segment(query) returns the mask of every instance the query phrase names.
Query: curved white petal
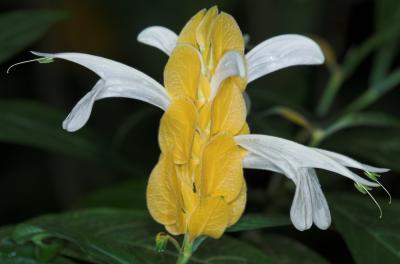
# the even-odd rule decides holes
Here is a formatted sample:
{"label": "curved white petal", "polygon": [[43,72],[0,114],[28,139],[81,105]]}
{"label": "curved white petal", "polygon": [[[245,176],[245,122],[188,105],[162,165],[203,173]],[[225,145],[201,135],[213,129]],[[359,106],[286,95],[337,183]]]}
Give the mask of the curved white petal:
{"label": "curved white petal", "polygon": [[320,64],[324,62],[324,56],[319,46],[312,40],[304,36],[293,34],[288,34],[286,35],[282,35],[268,39],[259,44],[247,53],[246,56],[248,68],[248,83],[258,78],[277,70],[288,67],[298,65],[305,65]]}
{"label": "curved white petal", "polygon": [[146,28],[138,34],[137,40],[142,43],[158,48],[169,56],[176,45],[178,37],[176,33],[167,28],[159,26],[153,26]]}
{"label": "curved white petal", "polygon": [[58,58],[68,60],[79,64],[91,70],[101,77],[101,78],[89,93],[84,96],[78,103],[64,122],[63,127],[69,131],[75,131],[82,127],[87,121],[90,115],[94,102],[97,100],[110,97],[123,97],[141,100],[154,105],[164,110],[169,106],[170,100],[163,86],[150,77],[139,71],[126,65],[104,58],[87,54],[75,53],[54,53],[56,54],[32,52],[36,55],[49,58]]}
{"label": "curved white petal", "polygon": [[290,211],[290,217],[294,226],[299,230],[302,231],[309,229],[312,225],[313,220],[312,211],[312,200],[310,190],[307,186],[307,178],[303,177],[299,177],[296,185],[296,189],[295,194]]}
{"label": "curved white petal", "polygon": [[390,170],[386,168],[382,168],[374,167],[369,165],[363,164],[351,158],[341,154],[334,152],[316,148],[313,149],[333,159],[344,166],[358,169],[370,172],[381,173],[387,172]]}
{"label": "curved white petal", "polygon": [[323,169],[337,173],[351,179],[356,182],[369,186],[380,186],[375,183],[369,181],[355,174],[345,167],[333,159],[318,152],[310,148],[292,141],[276,137],[264,135],[257,135],[251,134],[249,135],[239,135],[234,138],[237,144],[255,154],[268,160],[273,155],[278,158],[276,162],[279,162],[278,167],[282,168],[283,167],[288,166],[284,164],[289,164],[297,168],[318,168]]}
{"label": "curved white petal", "polygon": [[292,203],[290,214],[293,225],[299,230],[302,231],[310,228],[313,222],[319,229],[327,229],[331,223],[331,217],[328,204],[322,191],[314,169],[306,168],[299,168],[283,157],[275,154],[270,154],[262,157],[251,152],[243,159],[243,167],[246,168],[259,169],[273,171],[284,175],[293,181],[296,186],[296,191],[294,199]]}
{"label": "curved white petal", "polygon": [[227,51],[220,60],[218,64],[214,74],[211,79],[211,88],[210,99],[212,100],[217,94],[221,83],[226,79],[232,76],[239,76],[242,78],[246,78],[246,69],[245,62],[243,56],[239,52],[235,51]]}
{"label": "curved white petal", "polygon": [[323,193],[321,187],[319,183],[318,178],[314,169],[307,169],[305,173],[306,173],[306,178],[308,181],[307,185],[310,190],[311,199],[312,203],[312,209],[313,221],[316,226],[320,229],[324,230],[328,228],[331,224],[331,216],[328,204],[324,194]]}
{"label": "curved white petal", "polygon": [[278,165],[279,164],[275,159],[274,161],[274,157],[267,158],[263,157],[260,156],[251,152],[250,152],[244,157],[243,162],[243,168],[254,169],[264,170],[271,171],[282,174],[286,174],[285,173]]}

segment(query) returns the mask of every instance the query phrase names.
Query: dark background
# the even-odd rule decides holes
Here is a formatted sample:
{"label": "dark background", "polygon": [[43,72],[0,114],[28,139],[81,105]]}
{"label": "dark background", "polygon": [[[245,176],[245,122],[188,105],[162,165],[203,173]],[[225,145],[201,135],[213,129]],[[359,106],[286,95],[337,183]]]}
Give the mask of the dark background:
{"label": "dark background", "polygon": [[[15,68],[9,75],[5,74],[6,68],[13,63],[32,58],[29,50],[48,52],[73,51],[94,54],[125,63],[142,71],[162,83],[162,74],[167,58],[162,52],[137,42],[136,37],[143,28],[153,25],[162,25],[178,33],[187,20],[199,10],[217,4],[221,10],[231,14],[235,17],[243,32],[250,35],[250,46],[254,46],[265,39],[279,34],[296,33],[321,38],[330,43],[340,63],[349,50],[361,44],[376,32],[376,2],[367,0],[348,0],[330,1],[308,0],[278,1],[266,0],[186,1],[180,0],[158,1],[132,1],[126,0],[104,1],[0,1],[1,12],[35,8],[52,8],[67,11],[67,17],[51,27],[41,39],[0,66],[0,96],[2,100],[29,99],[62,113],[54,118],[54,130],[63,135],[67,133],[61,130],[62,119],[74,105],[96,82],[97,76],[77,65],[61,61],[49,64],[28,64]],[[96,103],[91,117],[86,127],[71,136],[86,138],[96,143],[96,155],[70,155],[64,151],[51,151],[33,144],[17,144],[11,141],[0,141],[1,154],[0,165],[0,225],[13,224],[41,214],[57,212],[82,206],[105,205],[130,206],[141,202],[144,207],[143,187],[128,188],[132,182],[144,183],[158,158],[157,132],[161,111],[142,102],[124,99],[108,99]],[[302,136],[303,131],[280,116],[264,117],[262,113],[274,106],[283,105],[310,112],[311,120],[322,125],[332,118],[366,89],[374,59],[373,55],[366,58],[344,84],[333,105],[331,113],[322,119],[313,115],[330,74],[326,67],[298,67],[282,70],[267,76],[249,85],[248,92],[252,100],[252,107],[249,117],[250,128],[257,133],[271,134],[307,143]],[[386,128],[349,128],[322,143],[323,147],[333,150],[339,150],[371,165],[399,167],[399,150],[387,148],[390,153],[374,152],[373,145],[379,145],[380,141],[375,141]],[[280,210],[288,213],[294,186],[285,178],[274,176],[266,172],[246,171],[246,179],[249,184],[249,195],[248,212],[266,212]],[[332,231],[323,232],[313,228],[310,232],[302,233],[284,229],[276,230],[304,242],[332,261],[352,261],[341,237]],[[397,86],[369,108],[399,117],[400,93]],[[321,180],[325,190],[334,192],[349,191],[356,193],[351,182],[336,175],[320,172]],[[394,197],[400,197],[398,172],[387,173],[382,181]],[[358,138],[373,132],[374,136],[366,141],[373,153],[359,153],[351,147],[352,138]],[[94,198],[89,193],[116,185],[122,190],[110,200],[106,193]],[[392,67],[398,65],[398,56]],[[27,130],[26,137],[32,136]]]}

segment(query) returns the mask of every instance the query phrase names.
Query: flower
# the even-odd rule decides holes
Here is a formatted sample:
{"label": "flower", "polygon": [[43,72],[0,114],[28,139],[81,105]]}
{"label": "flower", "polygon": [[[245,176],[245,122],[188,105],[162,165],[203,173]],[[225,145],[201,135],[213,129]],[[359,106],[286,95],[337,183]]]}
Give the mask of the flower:
{"label": "flower", "polygon": [[340,154],[316,148],[309,147],[278,137],[250,134],[246,119],[246,106],[243,94],[247,84],[267,74],[288,66],[322,64],[325,58],[318,45],[309,38],[295,34],[277,36],[266,40],[245,54],[245,47],[243,35],[233,17],[214,8],[201,10],[187,23],[179,35],[161,26],[148,27],[137,36],[139,41],[159,49],[170,56],[164,71],[164,86],[138,70],[114,61],[92,55],[76,53],[33,53],[47,60],[64,59],[77,63],[95,72],[101,79],[76,105],[63,123],[63,128],[71,132],[80,129],[88,120],[95,100],[111,97],[121,97],[137,99],[154,105],[165,111],[160,123],[159,133],[160,159],[150,175],[147,190],[147,202],[150,213],[155,220],[164,225],[168,232],[174,235],[185,234],[189,242],[202,235],[219,238],[227,228],[236,223],[243,213],[246,202],[246,185],[243,175],[243,168],[261,169],[284,174],[295,183],[296,189],[290,212],[291,219],[295,227],[300,230],[309,229],[313,223],[322,230],[328,228],[331,222],[329,207],[319,184],[315,169],[323,169],[337,173],[352,180],[363,190],[381,185],[377,181],[364,179],[347,168],[354,168],[373,173],[380,173],[388,170],[368,166]]}

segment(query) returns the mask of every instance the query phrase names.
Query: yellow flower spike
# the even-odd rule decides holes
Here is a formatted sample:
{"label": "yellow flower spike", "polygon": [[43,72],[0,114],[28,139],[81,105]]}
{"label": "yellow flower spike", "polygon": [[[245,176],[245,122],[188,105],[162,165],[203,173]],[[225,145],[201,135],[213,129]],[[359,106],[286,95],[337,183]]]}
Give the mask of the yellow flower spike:
{"label": "yellow flower spike", "polygon": [[202,195],[209,196],[219,196],[223,197],[228,204],[238,197],[244,183],[242,163],[242,158],[240,154],[240,149],[236,144],[231,136],[225,135],[219,135],[212,140],[205,148],[203,153],[202,168]]}
{"label": "yellow flower spike", "polygon": [[244,99],[241,91],[231,77],[222,83],[220,90],[213,103],[211,117],[212,115],[211,134],[213,135],[218,133],[224,131],[232,135],[236,135],[243,127],[246,117],[246,107]]}
{"label": "yellow flower spike", "polygon": [[182,45],[177,46],[173,51],[164,71],[164,84],[167,91],[170,95],[172,97],[186,96],[190,98],[195,101],[197,97],[199,82],[202,67],[198,51],[193,47],[189,45]]}
{"label": "yellow flower spike", "polygon": [[198,121],[198,114],[194,104],[188,99],[183,97],[173,100],[170,106],[165,113],[160,121],[159,142],[162,153],[173,152],[173,160],[175,164],[184,164],[188,162],[191,156],[191,152],[194,134]]}

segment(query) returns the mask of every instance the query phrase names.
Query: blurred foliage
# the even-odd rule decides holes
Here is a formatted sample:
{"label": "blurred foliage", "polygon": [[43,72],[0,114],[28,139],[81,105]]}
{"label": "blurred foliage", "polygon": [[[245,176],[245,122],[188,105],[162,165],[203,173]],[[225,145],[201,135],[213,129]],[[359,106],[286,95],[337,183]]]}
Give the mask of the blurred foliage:
{"label": "blurred foliage", "polygon": [[[62,131],[61,124],[67,111],[89,88],[93,81],[84,70],[59,63],[52,69],[37,65],[22,66],[4,77],[6,66],[27,58],[27,49],[48,50],[77,50],[113,58],[135,66],[160,80],[166,59],[161,53],[136,43],[136,34],[144,27],[155,24],[164,25],[178,31],[188,18],[199,9],[213,5],[214,1],[191,2],[185,1],[91,1],[75,2],[58,0],[19,4],[8,0],[6,10],[33,8],[35,9],[0,13],[0,61],[3,73],[0,83],[0,140],[6,157],[1,163],[0,190],[7,212],[24,212],[15,217],[1,213],[3,224],[14,224],[0,229],[0,263],[174,263],[176,255],[171,244],[162,255],[154,249],[154,236],[163,229],[148,217],[145,206],[145,189],[148,175],[158,156],[157,129],[160,113],[143,104],[116,99],[95,105],[95,114],[83,131],[73,134]],[[244,32],[251,35],[249,48],[272,35],[293,32],[312,36],[321,46],[327,58],[325,68],[307,67],[279,71],[251,84],[248,91],[252,106],[248,119],[252,131],[284,137],[303,143],[345,153],[380,166],[397,171],[381,178],[394,197],[399,198],[400,146],[399,69],[400,0],[354,1],[218,1],[219,8],[236,16]],[[399,199],[390,206],[384,206],[384,220],[377,219],[377,210],[371,201],[359,194],[336,194],[329,197],[334,223],[333,230],[343,238],[334,239],[325,233],[317,233],[313,230],[301,237],[289,226],[287,217],[293,190],[281,176],[264,177],[250,170],[247,177],[249,184],[248,214],[229,231],[238,231],[219,240],[206,239],[194,255],[192,263],[327,263],[331,262],[358,263],[399,263]],[[35,214],[47,212],[49,203],[53,209],[85,208],[75,212],[42,216],[14,226],[17,217],[30,218]],[[320,177],[325,189],[338,192],[350,189],[337,177]],[[110,209],[89,209],[93,207],[110,207]],[[79,162],[76,170],[69,165]],[[44,41],[34,45],[42,36]],[[26,189],[33,191],[28,196]]]}
{"label": "blurred foliage", "polygon": [[[377,213],[377,209],[373,205],[365,203],[364,199],[358,196],[352,195],[337,195],[332,197],[331,201],[335,203],[333,210],[333,216],[335,220],[335,228],[342,234],[354,257],[357,263],[398,263],[400,260],[400,235],[398,232],[400,224],[400,219],[399,215],[400,207],[400,201],[395,201],[390,205],[384,205],[384,215],[383,220],[372,216]],[[387,204],[387,201],[380,200],[380,204]]]}
{"label": "blurred foliage", "polygon": [[66,18],[66,13],[61,11],[49,10],[28,10],[24,11],[19,11],[3,14],[0,15],[0,63],[2,63],[40,38],[52,24]]}
{"label": "blurred foliage", "polygon": [[[145,211],[140,211],[116,209],[89,209],[87,210],[40,217],[19,225],[12,231],[8,228],[0,232],[0,261],[10,261],[21,256],[15,252],[25,249],[28,245],[35,246],[30,256],[33,259],[49,261],[49,257],[58,255],[68,257],[77,261],[87,261],[91,263],[108,263],[112,264],[123,263],[175,263],[178,253],[169,248],[160,255],[156,250],[154,244],[154,236],[160,228],[151,219]],[[207,247],[200,247],[193,258],[193,263],[223,263],[227,260],[231,263],[276,263],[276,261],[255,248],[232,238],[225,237],[219,241],[207,241]],[[239,231],[242,225],[247,220],[243,220],[235,229]],[[270,227],[281,224],[277,222],[273,225],[270,223]],[[253,228],[259,228],[253,221]],[[249,230],[248,226],[243,230]],[[257,222],[261,223],[260,217]]]}

